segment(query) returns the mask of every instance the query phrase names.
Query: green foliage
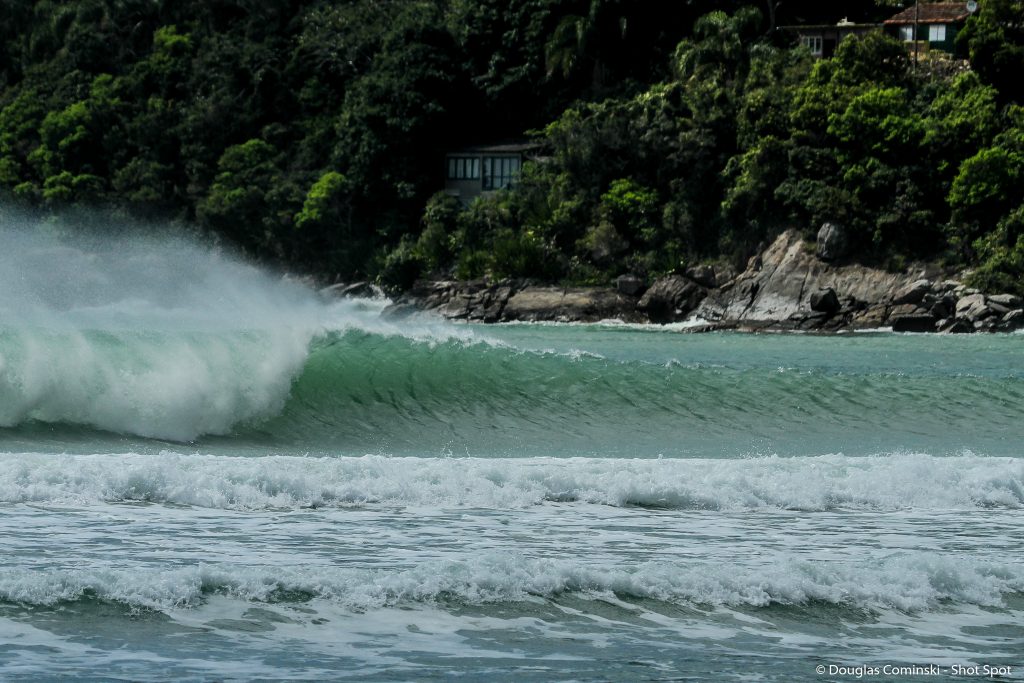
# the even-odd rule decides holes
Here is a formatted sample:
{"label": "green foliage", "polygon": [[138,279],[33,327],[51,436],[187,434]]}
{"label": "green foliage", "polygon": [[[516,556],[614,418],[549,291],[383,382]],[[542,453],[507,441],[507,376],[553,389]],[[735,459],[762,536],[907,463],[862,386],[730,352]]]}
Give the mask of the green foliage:
{"label": "green foliage", "polygon": [[906,90],[896,87],[872,87],[852,99],[844,111],[830,115],[827,132],[836,138],[843,147],[858,155],[865,151],[877,158],[895,161],[918,148],[923,134],[921,123],[909,107]]}
{"label": "green foliage", "polygon": [[307,230],[341,225],[351,220],[346,211],[347,207],[346,198],[349,193],[349,184],[346,176],[334,171],[327,171],[312,186],[307,194],[301,211],[296,214],[294,222],[296,228]]}
{"label": "green foliage", "polygon": [[278,163],[278,151],[271,145],[263,140],[253,139],[242,144],[229,147],[218,162],[218,173],[208,195],[198,207],[199,217],[241,245],[248,248],[273,247],[276,242],[273,232],[273,193],[282,180]]}
{"label": "green foliage", "polygon": [[416,243],[417,251],[423,261],[425,268],[430,271],[439,271],[446,267],[452,259],[453,235],[456,229],[461,206],[457,199],[441,191],[431,197],[426,206],[422,220],[423,230]]}
{"label": "green foliage", "polygon": [[959,173],[952,183],[948,200],[953,213],[952,219],[954,243],[962,248],[967,248],[984,233],[990,231],[1010,209],[1024,201],[1024,189],[1021,184],[1024,179],[1024,155],[997,146],[982,150],[962,163]]}
{"label": "green foliage", "polygon": [[925,122],[927,128],[923,144],[930,149],[940,149],[941,153],[936,155],[938,160],[947,161],[965,158],[968,150],[977,150],[990,142],[1000,127],[999,110],[994,89],[983,84],[975,72],[966,72],[945,83],[936,97],[928,106]]}
{"label": "green foliage", "polygon": [[410,235],[406,235],[400,241],[397,247],[385,256],[377,277],[378,283],[386,289],[401,291],[409,288],[420,275],[423,269],[423,262]]}
{"label": "green foliage", "polygon": [[1024,3],[1020,0],[986,0],[980,4],[978,12],[969,18],[964,29],[957,37],[958,46],[966,46],[972,69],[987,83],[993,86],[1005,101],[1021,102],[1020,74],[1024,72]]}
{"label": "green foliage", "polygon": [[[458,277],[518,276],[601,283],[626,270],[650,276],[723,255],[737,264],[780,229],[796,225],[811,234],[825,219],[844,223],[854,237],[854,257],[886,264],[954,248],[979,281],[1002,286],[1019,277],[1024,127],[1017,76],[1024,70],[1024,12],[1020,0],[986,0],[958,38],[974,70],[950,78],[911,70],[904,45],[878,32],[843,40],[831,59],[814,60],[804,49],[790,49],[771,28],[780,23],[835,21],[826,5],[800,2],[745,7],[733,1],[652,4],[610,0],[391,0],[224,2],[8,1],[0,28],[0,195],[50,207],[107,201],[122,211],[193,219],[251,254],[339,277],[374,275],[397,288],[426,273],[455,273]],[[536,127],[544,161],[525,165],[514,187],[463,206],[440,191],[443,154],[451,148],[514,137]],[[876,21],[891,10],[869,6],[863,18]]]}
{"label": "green foliage", "polygon": [[1004,217],[997,226],[996,230],[975,241],[974,247],[979,256],[979,265],[973,272],[968,280],[970,285],[986,291],[1009,292],[1024,296],[1024,205],[1021,205]]}

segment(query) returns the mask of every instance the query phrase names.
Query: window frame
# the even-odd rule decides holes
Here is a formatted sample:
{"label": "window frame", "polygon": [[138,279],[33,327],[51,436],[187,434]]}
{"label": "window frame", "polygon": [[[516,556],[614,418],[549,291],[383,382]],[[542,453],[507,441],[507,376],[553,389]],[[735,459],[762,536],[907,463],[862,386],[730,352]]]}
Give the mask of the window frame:
{"label": "window frame", "polygon": [[447,158],[447,167],[446,172],[447,180],[452,181],[479,180],[481,168],[480,157],[468,155],[454,155]]}
{"label": "window frame", "polygon": [[947,24],[930,24],[929,27],[928,39],[930,43],[941,42],[945,42],[947,38]]}
{"label": "window frame", "polygon": [[801,43],[808,48],[813,56],[817,56],[819,57],[823,55],[823,37],[819,35],[806,35],[801,37]]}
{"label": "window frame", "polygon": [[483,157],[481,162],[483,187],[485,191],[499,190],[512,186],[521,170],[522,162],[520,157],[507,155],[489,155]]}

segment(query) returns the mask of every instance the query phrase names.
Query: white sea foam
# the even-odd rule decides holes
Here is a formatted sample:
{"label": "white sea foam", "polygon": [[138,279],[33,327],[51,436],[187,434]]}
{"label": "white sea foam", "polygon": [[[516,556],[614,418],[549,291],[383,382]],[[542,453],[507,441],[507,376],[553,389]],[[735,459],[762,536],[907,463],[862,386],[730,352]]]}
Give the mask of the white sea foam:
{"label": "white sea foam", "polygon": [[274,414],[281,409],[308,356],[311,340],[327,331],[363,330],[378,334],[399,334],[422,341],[472,338],[473,332],[434,321],[399,326],[380,319],[380,302],[350,301],[324,302],[305,286],[271,275],[211,247],[179,236],[60,237],[28,224],[0,229],[0,428],[32,421],[85,425],[111,431],[186,442],[204,434],[225,434],[240,422]]}
{"label": "white sea foam", "polygon": [[254,509],[366,505],[515,508],[557,501],[686,509],[740,510],[781,508],[813,511],[843,509],[861,510],[1024,508],[1024,459],[975,456],[943,457],[906,453],[860,458],[832,455],[799,458],[691,459],[630,460],[591,458],[490,459],[486,458],[306,457],[283,456],[252,458],[164,453],[157,455],[118,454],[92,455],[0,454],[0,502],[89,503],[103,501],[145,501],[227,509]]}
{"label": "white sea foam", "polygon": [[86,569],[48,570],[0,569],[0,601],[45,605],[91,597],[145,608],[166,609],[195,606],[211,593],[249,601],[325,599],[355,610],[368,610],[410,603],[456,601],[471,604],[520,601],[570,594],[599,598],[607,594],[680,603],[741,606],[802,605],[815,602],[871,609],[924,610],[940,606],[944,601],[1000,607],[1006,594],[1024,592],[1024,566],[914,552],[873,562],[827,563],[793,559],[755,568],[737,565],[648,562],[629,568],[590,565],[574,559],[540,559],[490,554],[467,560],[429,561],[401,569],[355,569],[331,566],[277,568],[206,565],[176,569]]}

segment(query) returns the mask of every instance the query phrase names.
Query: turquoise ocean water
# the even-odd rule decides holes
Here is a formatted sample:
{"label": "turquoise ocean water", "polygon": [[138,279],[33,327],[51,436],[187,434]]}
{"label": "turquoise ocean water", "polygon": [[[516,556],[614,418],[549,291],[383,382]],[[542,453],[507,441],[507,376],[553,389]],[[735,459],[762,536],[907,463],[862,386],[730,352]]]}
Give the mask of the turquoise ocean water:
{"label": "turquoise ocean water", "polygon": [[323,302],[309,291],[186,241],[77,242],[12,232],[0,240],[0,663],[3,680],[775,680],[983,680],[985,666],[1011,681],[1024,678],[1024,336],[683,334],[679,329],[615,324],[466,326],[431,319],[383,320],[380,301]]}

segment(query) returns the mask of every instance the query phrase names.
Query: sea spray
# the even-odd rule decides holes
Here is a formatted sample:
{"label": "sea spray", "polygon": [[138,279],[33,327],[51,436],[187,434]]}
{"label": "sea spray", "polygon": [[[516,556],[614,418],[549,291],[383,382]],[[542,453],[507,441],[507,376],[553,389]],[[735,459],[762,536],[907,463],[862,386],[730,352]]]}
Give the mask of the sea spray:
{"label": "sea spray", "polygon": [[93,230],[58,229],[5,215],[0,237],[0,426],[13,426],[28,421],[81,424],[117,432],[184,441],[205,433],[225,433],[239,422],[279,411],[307,355],[309,343],[323,324],[324,306],[309,289],[273,277],[217,249],[181,235],[158,236],[124,231],[106,236]]}

